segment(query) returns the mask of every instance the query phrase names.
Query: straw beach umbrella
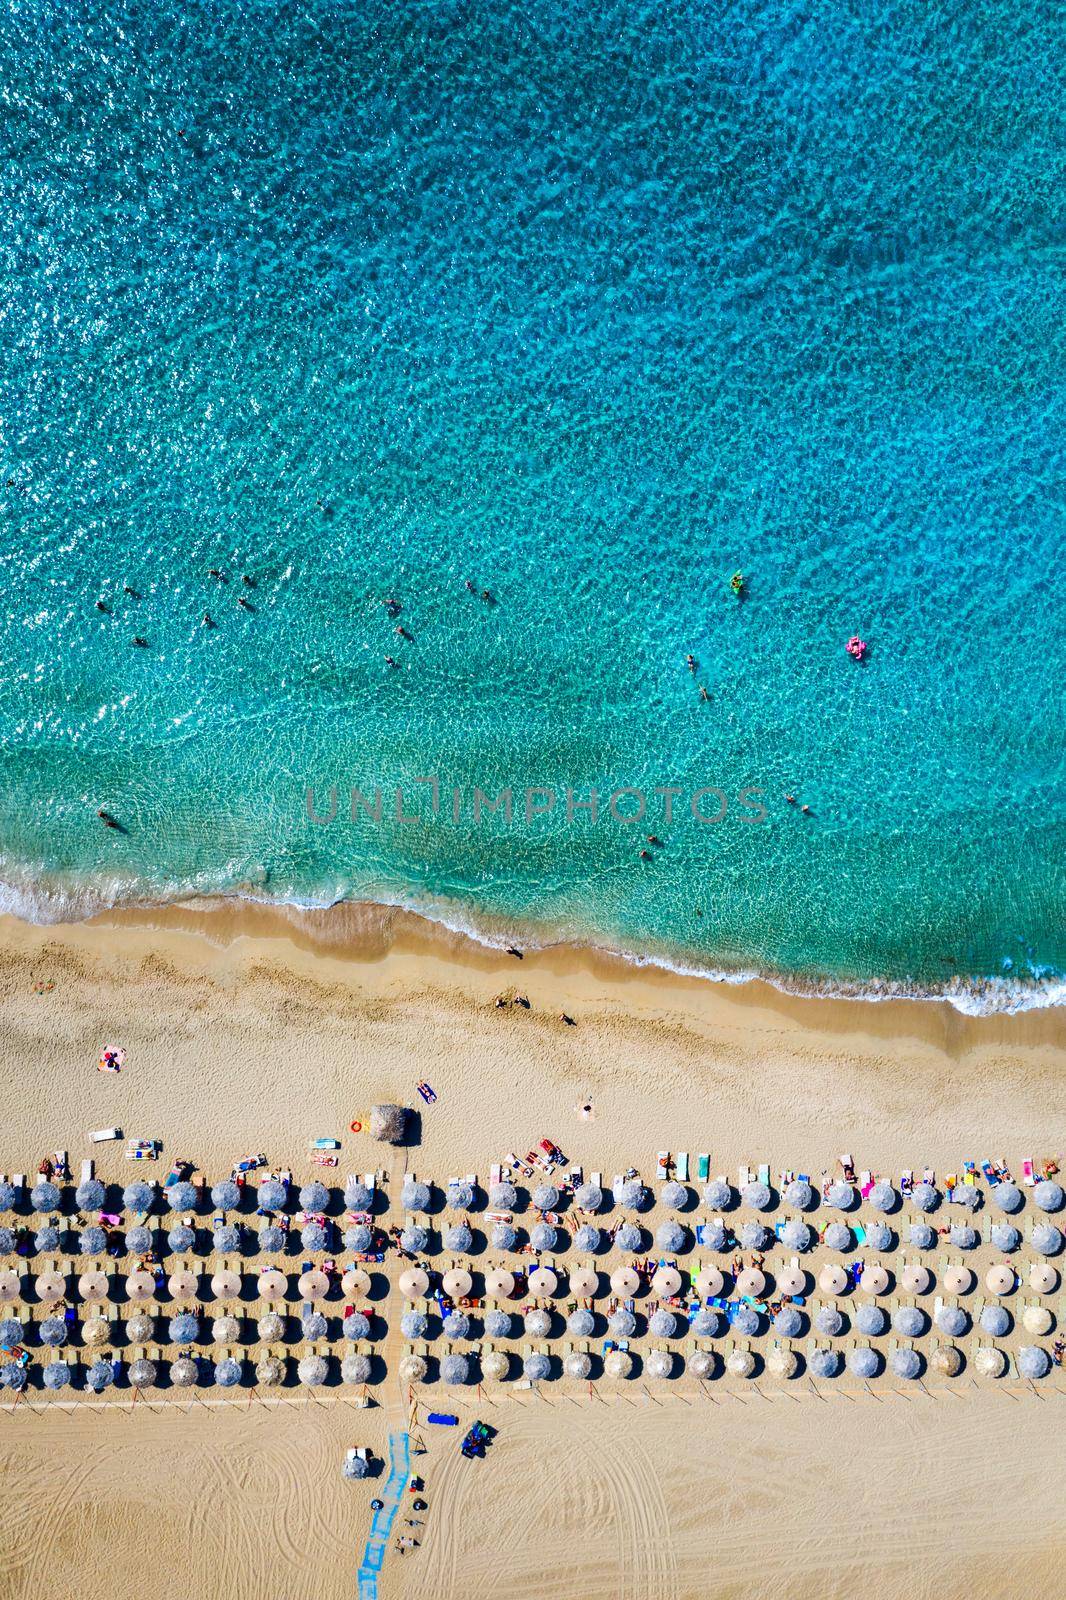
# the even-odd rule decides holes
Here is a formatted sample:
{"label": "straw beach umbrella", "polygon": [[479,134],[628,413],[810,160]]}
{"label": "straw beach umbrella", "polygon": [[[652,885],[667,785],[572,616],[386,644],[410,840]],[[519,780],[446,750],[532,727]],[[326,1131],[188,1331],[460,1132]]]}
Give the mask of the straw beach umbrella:
{"label": "straw beach umbrella", "polygon": [[19,1364],[13,1362],[0,1366],[0,1385],[14,1392],[20,1392],[25,1389],[28,1381],[27,1370]]}
{"label": "straw beach umbrella", "polygon": [[7,1212],[14,1209],[17,1197],[14,1186],[6,1180],[0,1180],[0,1212]]}
{"label": "straw beach umbrella", "polygon": [[530,1232],[530,1246],[534,1251],[541,1252],[554,1250],[557,1243],[557,1230],[552,1225],[542,1222],[534,1225]]}
{"label": "straw beach umbrella", "polygon": [[865,1267],[860,1279],[861,1288],[866,1293],[873,1295],[883,1295],[888,1291],[890,1283],[889,1274],[881,1263],[871,1263]]}
{"label": "straw beach umbrella", "polygon": [[226,1180],[211,1186],[211,1202],[214,1209],[222,1211],[236,1210],[240,1205],[241,1194],[238,1185],[233,1180]]}
{"label": "straw beach umbrella", "polygon": [[347,1210],[354,1213],[364,1213],[369,1212],[373,1204],[373,1191],[363,1182],[357,1179],[350,1179],[346,1185],[344,1193],[344,1204]]}
{"label": "straw beach umbrella", "polygon": [[126,1323],[126,1333],[127,1341],[132,1345],[150,1340],[154,1334],[154,1320],[153,1316],[143,1311],[139,1311],[130,1316]]}
{"label": "straw beach umbrella", "polygon": [[452,1386],[463,1385],[468,1381],[469,1373],[469,1362],[466,1356],[450,1353],[442,1357],[440,1364],[440,1373],[442,1381],[446,1384]]}
{"label": "straw beach umbrella", "polygon": [[654,1312],[649,1320],[649,1332],[656,1337],[668,1338],[677,1337],[677,1320],[674,1314],[665,1308],[661,1308]]}
{"label": "straw beach umbrella", "polygon": [[515,1228],[510,1223],[495,1223],[492,1228],[491,1241],[493,1248],[497,1250],[510,1250],[515,1248],[517,1236]]}
{"label": "straw beach umbrella", "polygon": [[39,1328],[39,1336],[41,1343],[54,1347],[62,1346],[67,1342],[68,1334],[67,1326],[63,1318],[54,1316],[42,1320]]}
{"label": "straw beach umbrella", "polygon": [[1040,1346],[1022,1348],[1018,1351],[1017,1360],[1017,1366],[1020,1375],[1031,1380],[1042,1378],[1050,1369],[1050,1359],[1046,1351]]}
{"label": "straw beach umbrella", "polygon": [[785,1347],[776,1346],[770,1351],[766,1362],[767,1370],[776,1377],[786,1379],[794,1377],[797,1373],[799,1364],[795,1352]]}
{"label": "straw beach umbrella", "polygon": [[23,1325],[20,1319],[8,1317],[0,1320],[0,1344],[9,1346],[22,1343],[25,1335]]}
{"label": "straw beach umbrella", "polygon": [[428,1229],[419,1225],[408,1224],[401,1232],[400,1240],[401,1248],[411,1254],[422,1253],[428,1251],[430,1240],[430,1234]]}
{"label": "straw beach umbrella", "polygon": [[544,1381],[550,1376],[550,1359],[546,1354],[539,1352],[533,1352],[523,1361],[523,1375],[531,1381]]}
{"label": "straw beach umbrella", "polygon": [[0,1303],[11,1303],[21,1298],[21,1281],[17,1273],[11,1269],[2,1269],[0,1273]]}
{"label": "straw beach umbrella", "polygon": [[242,1363],[233,1357],[227,1356],[219,1360],[214,1367],[214,1378],[217,1385],[221,1387],[231,1387],[239,1384],[242,1374]]}
{"label": "straw beach umbrella", "polygon": [[474,1203],[474,1190],[472,1185],[464,1181],[459,1180],[448,1183],[446,1190],[446,1203],[449,1208],[461,1210],[470,1210]]}
{"label": "straw beach umbrella", "polygon": [[642,1228],[629,1222],[623,1224],[618,1228],[615,1238],[616,1247],[621,1251],[628,1253],[635,1253],[644,1249],[644,1236]]}
{"label": "straw beach umbrella", "polygon": [[513,1273],[503,1268],[497,1267],[486,1273],[485,1280],[486,1295],[497,1298],[509,1298],[515,1291],[515,1277]]}
{"label": "straw beach umbrella", "polygon": [[97,1315],[84,1323],[82,1330],[83,1343],[90,1346],[104,1344],[110,1341],[111,1329],[109,1321]]}
{"label": "straw beach umbrella", "polygon": [[58,1211],[61,1198],[59,1187],[48,1181],[40,1181],[33,1188],[30,1195],[30,1203],[33,1210],[41,1214],[49,1214]]}
{"label": "straw beach umbrella", "polygon": [[894,1248],[895,1238],[892,1230],[887,1223],[875,1219],[866,1226],[866,1247],[875,1251],[886,1252]]}
{"label": "straw beach umbrella", "polygon": [[558,1276],[553,1269],[541,1265],[528,1274],[528,1290],[537,1297],[545,1297],[553,1295],[557,1292],[559,1284]]}
{"label": "straw beach umbrella", "polygon": [[847,1358],[848,1370],[856,1376],[865,1379],[873,1378],[878,1372],[880,1365],[880,1359],[876,1351],[871,1346],[859,1346],[849,1351]]}
{"label": "straw beach umbrella", "polygon": [[167,1242],[169,1250],[173,1253],[182,1254],[194,1248],[196,1236],[193,1228],[187,1225],[179,1224],[169,1230],[167,1234]]}
{"label": "straw beach umbrella", "polygon": [[169,1342],[180,1345],[194,1344],[199,1334],[199,1322],[197,1316],[191,1312],[182,1312],[172,1317],[169,1322],[168,1329]]}
{"label": "straw beach umbrella", "polygon": [[446,1250],[456,1253],[466,1253],[471,1250],[473,1239],[472,1231],[468,1225],[461,1223],[449,1227],[445,1230],[443,1242]]}
{"label": "straw beach umbrella", "polygon": [[721,1211],[730,1209],[734,1200],[734,1195],[731,1185],[724,1179],[719,1178],[711,1181],[704,1187],[703,1194],[704,1203],[711,1211]]}
{"label": "straw beach umbrella", "polygon": [[958,1295],[969,1293],[974,1285],[974,1276],[969,1268],[959,1265],[948,1266],[943,1275],[943,1287],[949,1294]]}
{"label": "straw beach umbrella", "polygon": [[785,1223],[782,1233],[782,1241],[785,1246],[800,1253],[808,1251],[813,1243],[814,1236],[809,1225],[798,1219],[790,1219]]}
{"label": "straw beach umbrella", "polygon": [[425,1312],[413,1309],[407,1309],[401,1314],[400,1323],[400,1330],[404,1337],[410,1340],[416,1340],[425,1338],[428,1331],[428,1317]]}
{"label": "straw beach umbrella", "polygon": [[301,1337],[308,1342],[324,1339],[327,1335],[328,1325],[325,1315],[320,1312],[311,1310],[304,1313],[301,1319]]}
{"label": "straw beach umbrella", "polygon": [[330,1230],[326,1225],[318,1222],[306,1223],[302,1228],[300,1236],[302,1248],[312,1253],[320,1253],[329,1248]]}
{"label": "straw beach umbrella", "polygon": [[257,1335],[260,1341],[267,1344],[277,1342],[284,1338],[286,1327],[286,1320],[284,1315],[271,1310],[259,1318],[256,1327]]}
{"label": "straw beach umbrella", "polygon": [[835,1337],[842,1333],[844,1326],[844,1319],[839,1309],[831,1305],[827,1305],[820,1308],[816,1315],[815,1322],[818,1331],[828,1336]]}
{"label": "straw beach umbrella", "polygon": [[341,1287],[344,1294],[351,1296],[362,1296],[369,1293],[371,1286],[370,1274],[363,1267],[350,1267],[344,1273],[341,1280]]}
{"label": "straw beach umbrella", "polygon": [[936,1245],[937,1235],[934,1229],[926,1222],[915,1222],[910,1225],[908,1235],[911,1245],[920,1249],[932,1249]]}
{"label": "straw beach umbrella", "polygon": [[90,1178],[80,1183],[75,1192],[75,1202],[78,1209],[83,1212],[98,1211],[103,1208],[106,1196],[105,1186],[101,1181],[95,1178]]}
{"label": "straw beach umbrella", "polygon": [[883,1308],[875,1304],[864,1304],[856,1311],[854,1320],[857,1331],[868,1337],[876,1337],[884,1334],[888,1325],[888,1317]]}
{"label": "straw beach umbrella", "polygon": [[55,1361],[45,1366],[42,1376],[44,1386],[51,1390],[57,1390],[69,1384],[71,1380],[71,1370],[68,1364],[62,1361]]}
{"label": "straw beach umbrella", "polygon": [[225,1314],[214,1319],[212,1323],[212,1342],[219,1344],[229,1344],[238,1340],[240,1336],[240,1321],[231,1314]]}
{"label": "straw beach umbrella", "polygon": [[659,1198],[662,1205],[666,1208],[673,1210],[683,1210],[687,1206],[689,1198],[689,1191],[686,1185],[678,1181],[668,1181],[661,1188]]}
{"label": "straw beach umbrella", "polygon": [[370,1334],[370,1319],[364,1312],[354,1311],[345,1315],[342,1321],[342,1337],[351,1342],[367,1339]]}
{"label": "straw beach umbrella", "polygon": [[744,1186],[741,1192],[742,1203],[752,1209],[764,1211],[770,1206],[772,1197],[768,1186],[760,1182],[753,1182]]}
{"label": "straw beach umbrella", "polygon": [[672,1377],[674,1368],[674,1357],[670,1351],[658,1349],[650,1352],[647,1359],[646,1369],[649,1376],[656,1379],[667,1379]]}
{"label": "straw beach umbrella", "polygon": [[1033,1191],[1033,1199],[1036,1206],[1047,1213],[1056,1212],[1063,1208],[1064,1200],[1064,1189],[1059,1183],[1052,1180],[1043,1180],[1037,1183]]}
{"label": "straw beach umbrella", "polygon": [[876,1209],[886,1214],[893,1212],[896,1208],[899,1198],[892,1184],[886,1181],[877,1181],[867,1197],[870,1204]]}
{"label": "straw beach umbrella", "polygon": [[769,1245],[771,1238],[769,1231],[761,1222],[750,1221],[743,1224],[740,1233],[740,1241],[743,1248],[748,1250],[759,1251],[766,1249]]}
{"label": "straw beach umbrella", "polygon": [[180,1388],[189,1388],[195,1385],[199,1376],[199,1369],[197,1361],[191,1357],[187,1355],[179,1357],[170,1364],[170,1378],[173,1385]]}
{"label": "straw beach umbrella", "polygon": [[999,1222],[993,1224],[990,1230],[990,1241],[996,1249],[1006,1252],[1012,1252],[1017,1250],[1021,1243],[1021,1234],[1017,1227],[1008,1223]]}
{"label": "straw beach umbrella", "polygon": [[845,1223],[835,1222],[828,1225],[825,1230],[823,1241],[826,1248],[841,1252],[850,1250],[853,1243],[853,1235],[851,1229]]}
{"label": "straw beach umbrella", "polygon": [[894,1375],[901,1378],[912,1380],[918,1378],[921,1368],[921,1359],[918,1353],[911,1347],[905,1346],[899,1348],[892,1352],[890,1359],[891,1368]]}
{"label": "straw beach umbrella", "polygon": [[330,1199],[329,1189],[320,1181],[314,1180],[301,1187],[299,1194],[299,1204],[300,1210],[306,1213],[325,1213],[329,1207]]}
{"label": "straw beach umbrella", "polygon": [[991,1194],[992,1200],[999,1210],[1007,1214],[1012,1214],[1020,1210],[1024,1204],[1024,1198],[1020,1189],[1013,1182],[1001,1182],[994,1187]]}
{"label": "straw beach umbrella", "polygon": [[779,1337],[788,1338],[799,1337],[802,1331],[804,1320],[800,1311],[795,1306],[785,1305],[777,1312],[773,1319],[773,1330]]}
{"label": "straw beach umbrella", "polygon": [[301,1385],[310,1387],[323,1385],[328,1375],[328,1362],[323,1356],[316,1354],[311,1354],[302,1358],[298,1363],[297,1372],[298,1381]]}
{"label": "straw beach umbrella", "polygon": [[1007,1358],[1005,1352],[995,1347],[983,1347],[978,1350],[974,1359],[975,1370],[983,1377],[1000,1377],[1007,1369]]}
{"label": "straw beach umbrella", "polygon": [[268,1178],[261,1183],[258,1190],[258,1203],[259,1209],[265,1212],[274,1213],[282,1212],[286,1208],[288,1197],[288,1186],[279,1179]]}
{"label": "straw beach umbrella", "polygon": [[85,1381],[87,1388],[96,1393],[101,1393],[114,1382],[114,1370],[111,1362],[102,1359],[94,1362],[87,1372]]}
{"label": "straw beach umbrella", "polygon": [[687,1235],[682,1225],[676,1221],[671,1219],[661,1224],[656,1232],[656,1240],[657,1248],[663,1252],[673,1254],[684,1250]]}
{"label": "straw beach umbrella", "polygon": [[565,1356],[563,1366],[565,1375],[572,1379],[585,1380],[590,1377],[592,1366],[591,1359],[587,1352],[579,1351],[572,1351]]}
{"label": "straw beach umbrella", "polygon": [[124,1187],[122,1199],[124,1209],[132,1213],[145,1213],[149,1211],[154,1201],[155,1195],[154,1186],[145,1180],[135,1180]]}
{"label": "straw beach umbrella", "polygon": [[267,1354],[256,1363],[255,1372],[257,1384],[264,1387],[275,1387],[284,1383],[286,1364],[284,1358],[271,1354]]}
{"label": "straw beach umbrella", "polygon": [[849,1210],[854,1206],[856,1199],[856,1192],[852,1185],[843,1181],[836,1181],[831,1184],[827,1196],[827,1201],[829,1205],[842,1210]]}
{"label": "straw beach umbrella", "polygon": [[635,1315],[625,1307],[617,1307],[609,1319],[609,1331],[613,1338],[630,1338],[635,1332],[637,1323]]}
{"label": "straw beach umbrella", "polygon": [[817,1348],[811,1352],[808,1364],[813,1377],[825,1379],[835,1376],[839,1370],[840,1364],[840,1355],[836,1350]]}
{"label": "straw beach umbrella", "polygon": [[421,1382],[425,1380],[428,1368],[426,1360],[422,1356],[412,1353],[402,1357],[398,1365],[398,1375],[403,1382],[412,1384]]}
{"label": "straw beach umbrella", "polygon": [[128,1275],[125,1281],[126,1292],[130,1300],[141,1302],[149,1300],[155,1295],[156,1287],[155,1278],[150,1272],[139,1270]]}
{"label": "straw beach umbrella", "polygon": [[570,1335],[577,1338],[591,1338],[595,1330],[595,1317],[592,1311],[585,1308],[577,1308],[567,1319],[567,1330]]}
{"label": "straw beach umbrella", "polygon": [[628,1378],[632,1371],[632,1359],[628,1352],[613,1349],[607,1356],[604,1363],[604,1371],[610,1378],[621,1379]]}
{"label": "straw beach umbrella", "polygon": [[1041,1254],[1049,1257],[1058,1255],[1062,1251],[1064,1241],[1062,1232],[1054,1225],[1049,1223],[1040,1223],[1034,1226],[1031,1235],[1031,1241],[1033,1248]]}
{"label": "straw beach umbrella", "polygon": [[925,1182],[914,1185],[910,1199],[917,1209],[925,1213],[934,1211],[940,1203],[939,1193],[933,1184]]}
{"label": "straw beach umbrella", "polygon": [[34,1247],[37,1254],[43,1254],[59,1248],[61,1233],[58,1227],[50,1223],[37,1230],[34,1236]]}
{"label": "straw beach umbrella", "polygon": [[354,1385],[361,1385],[369,1382],[371,1374],[371,1358],[364,1353],[353,1352],[344,1356],[341,1362],[341,1378],[344,1383]]}
{"label": "straw beach umbrella", "polygon": [[574,1204],[576,1208],[590,1213],[595,1213],[599,1211],[603,1202],[603,1192],[600,1186],[591,1182],[583,1182],[576,1190],[574,1196]]}
{"label": "straw beach umbrella", "polygon": [[213,1274],[210,1281],[211,1290],[216,1299],[223,1300],[230,1300],[239,1298],[241,1293],[241,1275],[229,1268],[223,1268]]}
{"label": "straw beach umbrella", "polygon": [[921,1265],[914,1263],[906,1266],[901,1277],[901,1284],[904,1291],[908,1293],[922,1295],[928,1293],[932,1285],[932,1277],[928,1269]]}
{"label": "straw beach umbrella", "polygon": [[699,1337],[719,1337],[725,1326],[725,1320],[721,1313],[709,1307],[701,1307],[696,1313],[691,1322],[690,1329],[693,1334]]}
{"label": "straw beach umbrella", "polygon": [[408,1211],[424,1212],[428,1210],[431,1200],[431,1190],[428,1184],[414,1180],[405,1179],[401,1191],[401,1206]]}
{"label": "straw beach umbrella", "polygon": [[979,1242],[979,1235],[973,1227],[963,1224],[953,1224],[950,1231],[950,1242],[954,1247],[967,1250],[975,1248]]}
{"label": "straw beach umbrella", "polygon": [[899,1307],[893,1312],[892,1323],[895,1331],[907,1338],[918,1338],[926,1331],[927,1323],[926,1315],[920,1308],[905,1305]]}
{"label": "straw beach umbrella", "polygon": [[961,1337],[968,1331],[970,1320],[966,1312],[960,1307],[951,1305],[942,1305],[936,1312],[934,1320],[939,1331],[952,1338]]}
{"label": "straw beach umbrella", "polygon": [[794,1179],[787,1184],[784,1193],[784,1202],[793,1209],[805,1211],[813,1206],[815,1199],[815,1192],[809,1182],[799,1179]]}
{"label": "straw beach umbrella", "polygon": [[1011,1316],[1005,1307],[997,1303],[988,1303],[981,1310],[979,1320],[982,1331],[996,1337],[1003,1337],[1009,1332],[1011,1325]]}
{"label": "straw beach umbrella", "polygon": [[560,1202],[560,1191],[555,1185],[545,1183],[538,1186],[532,1194],[532,1203],[535,1209],[541,1212],[556,1210]]}
{"label": "straw beach umbrella", "polygon": [[345,1231],[343,1238],[344,1249],[352,1253],[359,1254],[368,1252],[371,1248],[373,1240],[372,1230],[366,1224],[358,1224]]}
{"label": "straw beach umbrella", "polygon": [[759,1334],[761,1327],[759,1314],[751,1307],[747,1305],[742,1305],[734,1312],[732,1324],[735,1333],[745,1337],[754,1337]]}
{"label": "straw beach umbrella", "polygon": [[643,1210],[647,1203],[647,1192],[643,1184],[638,1180],[632,1180],[623,1184],[620,1194],[620,1204],[624,1209],[638,1212]]}
{"label": "straw beach umbrella", "polygon": [[513,1319],[509,1312],[496,1308],[492,1308],[485,1313],[484,1326],[486,1336],[490,1338],[508,1338],[512,1336]]}
{"label": "straw beach umbrella", "polygon": [[148,1388],[154,1386],[157,1380],[157,1368],[155,1362],[146,1358],[140,1358],[133,1361],[130,1365],[128,1375],[131,1386],[138,1389]]}
{"label": "straw beach umbrella", "polygon": [[180,1180],[174,1184],[163,1188],[163,1194],[170,1212],[195,1212],[199,1204],[200,1192],[195,1184],[184,1180]]}
{"label": "straw beach umbrella", "polygon": [[729,1355],[726,1361],[726,1368],[731,1376],[740,1377],[748,1377],[753,1374],[755,1367],[755,1358],[749,1350],[739,1349],[734,1349]]}
{"label": "straw beach umbrella", "polygon": [[719,1252],[723,1252],[733,1247],[730,1235],[723,1222],[719,1219],[705,1225],[703,1231],[703,1243],[706,1248]]}
{"label": "straw beach umbrella", "polygon": [[225,1255],[234,1254],[241,1249],[241,1228],[235,1224],[221,1224],[214,1228],[212,1234],[212,1248],[214,1252]]}
{"label": "straw beach umbrella", "polygon": [[494,1210],[513,1211],[518,1201],[518,1192],[516,1186],[508,1181],[500,1181],[491,1185],[489,1191],[489,1204]]}

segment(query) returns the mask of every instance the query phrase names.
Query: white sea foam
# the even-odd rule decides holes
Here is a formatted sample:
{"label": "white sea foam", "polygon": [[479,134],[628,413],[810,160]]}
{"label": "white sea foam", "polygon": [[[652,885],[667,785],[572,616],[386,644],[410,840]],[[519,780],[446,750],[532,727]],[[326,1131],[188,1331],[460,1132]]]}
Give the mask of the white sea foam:
{"label": "white sea foam", "polygon": [[81,882],[37,878],[23,881],[0,881],[0,912],[32,924],[51,925],[81,922],[112,909],[198,903],[205,909],[239,900],[301,912],[321,912],[340,905],[372,912],[386,908],[406,911],[489,948],[537,950],[569,945],[585,947],[638,968],[661,969],[681,976],[735,985],[761,980],[789,995],[879,1002],[889,1000],[944,1001],[966,1016],[1009,1014],[1066,1004],[1066,976],[1048,971],[1029,976],[953,977],[937,985],[912,980],[847,978],[745,967],[723,967],[692,953],[641,951],[605,944],[578,927],[517,926],[486,914],[479,916],[455,902],[426,900],[384,892],[371,899],[324,892],[320,896],[273,895],[246,882],[238,888],[174,883],[149,889],[141,880],[116,878]]}

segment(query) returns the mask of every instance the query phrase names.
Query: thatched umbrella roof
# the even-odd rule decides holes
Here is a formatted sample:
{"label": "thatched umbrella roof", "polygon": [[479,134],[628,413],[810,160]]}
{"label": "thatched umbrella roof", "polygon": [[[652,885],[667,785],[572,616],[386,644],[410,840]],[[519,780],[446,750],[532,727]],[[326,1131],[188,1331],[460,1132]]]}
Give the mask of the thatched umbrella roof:
{"label": "thatched umbrella roof", "polygon": [[370,1136],[377,1141],[401,1144],[405,1137],[408,1113],[405,1107],[396,1104],[386,1103],[372,1106],[369,1119],[369,1128]]}

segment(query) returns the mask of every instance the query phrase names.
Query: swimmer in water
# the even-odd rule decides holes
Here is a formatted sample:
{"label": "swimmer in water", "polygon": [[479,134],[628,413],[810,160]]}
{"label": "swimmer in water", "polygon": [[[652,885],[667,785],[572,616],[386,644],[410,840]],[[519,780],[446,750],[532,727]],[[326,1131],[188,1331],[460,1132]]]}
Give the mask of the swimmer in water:
{"label": "swimmer in water", "polygon": [[110,609],[103,600],[98,599],[96,603],[96,609],[103,613],[108,613]]}
{"label": "swimmer in water", "polygon": [[697,666],[695,657],[691,654],[687,654],[685,658],[688,667],[691,673],[695,673]]}
{"label": "swimmer in water", "polygon": [[242,607],[248,610],[253,610],[251,604],[247,598],[243,596],[238,596],[238,604]]}
{"label": "swimmer in water", "polygon": [[394,632],[399,636],[410,642],[413,642],[413,638],[402,624],[394,628]]}
{"label": "swimmer in water", "polygon": [[706,701],[710,701],[710,695],[705,685],[699,685],[699,692],[701,700]]}
{"label": "swimmer in water", "polygon": [[215,625],[210,613],[205,611],[202,620],[202,625],[212,629]]}

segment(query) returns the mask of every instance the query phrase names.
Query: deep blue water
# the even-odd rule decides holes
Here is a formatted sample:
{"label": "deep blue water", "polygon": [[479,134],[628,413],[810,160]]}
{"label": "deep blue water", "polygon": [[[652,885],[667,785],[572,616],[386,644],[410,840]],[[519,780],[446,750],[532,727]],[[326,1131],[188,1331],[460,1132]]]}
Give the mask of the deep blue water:
{"label": "deep blue water", "polygon": [[[1049,985],[1066,967],[1063,921],[1063,451],[1065,413],[1066,31],[1061,10],[1038,5],[502,4],[7,3],[0,13],[0,870],[22,915],[72,915],[106,899],[224,889],[318,904],[342,896],[414,903],[469,925],[565,933],[704,968],[924,987],[986,979]],[[516,815],[471,819],[473,785],[514,788]],[[643,822],[615,822],[604,803],[622,785],[649,793]],[[384,791],[382,821],[346,819],[351,785]],[[697,823],[688,796],[713,785],[728,797],[722,823]],[[565,791],[596,786],[603,813],[566,816]],[[408,813],[429,811],[429,773],[443,785],[439,815],[396,822],[395,785]],[[337,784],[341,814],[327,827],[306,817],[307,785],[321,810]],[[525,823],[524,790],[553,787],[553,812]],[[767,819],[746,822],[738,794],[761,789]],[[870,646],[861,666],[843,648],[856,630]],[[656,785],[681,789],[669,824]]]}

